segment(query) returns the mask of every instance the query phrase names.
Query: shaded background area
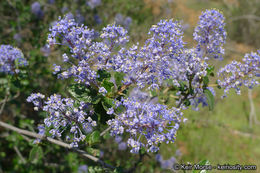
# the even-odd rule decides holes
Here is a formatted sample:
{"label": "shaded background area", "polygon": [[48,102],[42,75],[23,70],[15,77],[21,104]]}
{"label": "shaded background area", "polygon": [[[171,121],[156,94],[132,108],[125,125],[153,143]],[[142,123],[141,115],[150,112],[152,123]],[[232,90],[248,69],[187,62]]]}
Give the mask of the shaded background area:
{"label": "shaded background area", "polygon": [[[26,129],[36,131],[36,125],[43,120],[44,115],[33,111],[32,106],[27,104],[25,100],[31,92],[42,92],[48,95],[58,92],[65,94],[66,89],[61,81],[52,74],[52,63],[61,62],[63,49],[48,49],[45,45],[49,26],[61,16],[68,14],[72,15],[77,21],[99,31],[108,24],[115,22],[125,27],[129,32],[131,42],[143,43],[151,26],[164,18],[171,18],[181,21],[184,29],[184,39],[187,43],[187,48],[195,45],[192,34],[202,10],[216,8],[223,12],[226,19],[226,27],[228,35],[228,39],[225,46],[226,54],[223,61],[212,61],[218,68],[234,60],[242,60],[244,54],[260,49],[260,0],[131,0],[100,0],[100,2],[92,0],[41,0],[37,1],[29,0],[7,0],[0,2],[0,44],[9,44],[20,48],[30,63],[30,78],[24,82],[24,88],[16,99],[9,102],[0,119]],[[260,169],[260,125],[257,120],[250,121],[250,98],[254,103],[256,119],[260,119],[260,88],[252,90],[252,96],[248,97],[248,90],[244,89],[238,97],[233,91],[226,99],[221,99],[222,91],[217,91],[216,105],[213,111],[200,107],[200,111],[186,110],[183,115],[188,119],[186,123],[182,125],[178,133],[177,139],[174,144],[162,145],[159,154],[166,160],[174,157],[178,163],[197,163],[205,158],[213,164],[256,164]],[[51,146],[46,143],[42,144],[44,154],[40,161],[29,160],[26,164],[17,153],[15,148],[19,149],[23,157],[27,160],[32,145],[15,133],[7,133],[4,129],[0,129],[0,169],[9,172],[13,171],[26,172],[61,172],[76,172],[85,165],[94,164],[69,151],[56,146]],[[102,148],[102,152],[95,155],[116,165],[123,165],[130,168],[136,157],[129,158],[131,154],[118,148],[118,144],[111,137],[102,145],[96,148]],[[151,153],[150,157],[146,157],[138,167],[137,172],[172,172],[164,165],[156,161],[156,155]],[[161,96],[160,101],[170,106],[174,104],[174,100],[169,92]],[[4,97],[4,91],[0,89],[2,100]]]}

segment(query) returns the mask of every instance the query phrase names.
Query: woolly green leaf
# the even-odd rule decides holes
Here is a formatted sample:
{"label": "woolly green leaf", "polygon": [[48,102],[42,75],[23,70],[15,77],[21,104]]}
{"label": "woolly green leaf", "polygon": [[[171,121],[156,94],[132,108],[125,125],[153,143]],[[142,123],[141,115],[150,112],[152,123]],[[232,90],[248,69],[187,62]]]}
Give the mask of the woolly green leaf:
{"label": "woolly green leaf", "polygon": [[109,108],[113,107],[113,101],[115,100],[105,97],[104,97],[102,101],[103,108],[104,108],[107,112]]}
{"label": "woolly green leaf", "polygon": [[99,70],[98,69],[97,74],[100,76],[96,79],[101,82],[105,79],[110,79],[111,75],[110,73],[104,70]]}
{"label": "woolly green leaf", "polygon": [[35,145],[31,150],[29,156],[29,161],[30,161],[35,164],[36,163],[43,157],[43,151],[41,147],[37,145]]}
{"label": "woolly green leaf", "polygon": [[73,84],[69,86],[68,90],[71,95],[80,101],[83,101],[88,103],[92,102],[92,99],[90,95],[91,93],[90,89],[89,89],[85,86],[81,84]]}
{"label": "woolly green leaf", "polygon": [[204,93],[207,99],[208,107],[209,105],[209,110],[213,110],[214,106],[214,96],[211,92],[211,91],[207,89],[203,91],[205,92]]}
{"label": "woolly green leaf", "polygon": [[109,80],[104,80],[101,85],[102,86],[106,89],[109,94],[112,90],[112,87],[115,85],[113,83],[108,81]]}
{"label": "woolly green leaf", "polygon": [[100,132],[99,131],[96,131],[92,132],[92,133],[90,137],[91,143],[94,144],[92,143],[96,143],[100,142]]}

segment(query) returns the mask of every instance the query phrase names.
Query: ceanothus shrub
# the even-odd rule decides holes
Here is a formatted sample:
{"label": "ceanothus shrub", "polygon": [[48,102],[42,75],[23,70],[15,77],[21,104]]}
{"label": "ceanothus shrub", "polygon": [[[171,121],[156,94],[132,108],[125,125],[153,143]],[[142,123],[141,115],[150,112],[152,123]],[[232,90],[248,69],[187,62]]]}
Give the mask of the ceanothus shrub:
{"label": "ceanothus shrub", "polygon": [[0,48],[0,72],[6,73],[9,74],[19,73],[19,67],[26,66],[28,65],[28,63],[20,49],[12,47],[11,45],[1,45]]}
{"label": "ceanothus shrub", "polygon": [[[182,111],[190,106],[196,109],[200,103],[213,109],[215,91],[209,84],[214,74],[214,66],[209,63],[208,59],[222,59],[224,52],[223,46],[226,39],[224,16],[218,10],[212,9],[202,13],[193,35],[197,45],[193,48],[188,48],[183,40],[183,30],[181,25],[178,21],[168,20],[162,20],[150,28],[147,39],[142,46],[138,43],[130,45],[127,30],[114,24],[104,27],[97,37],[94,30],[78,24],[67,16],[60,18],[50,29],[47,42],[49,47],[56,45],[67,47],[69,51],[63,54],[63,62],[53,67],[55,75],[60,79],[67,80],[72,83],[67,87],[72,98],[64,98],[57,93],[44,100],[45,95],[33,93],[27,100],[35,105],[35,110],[41,109],[48,113],[43,123],[47,131],[42,130],[44,126],[40,126],[40,133],[48,134],[53,137],[62,137],[71,142],[71,146],[78,147],[80,142],[84,141],[93,129],[101,131],[107,127],[111,134],[117,138],[121,136],[127,137],[127,145],[132,153],[138,153],[142,147],[149,152],[157,152],[161,143],[174,142],[180,125],[185,119]],[[259,75],[259,52],[245,55],[242,63],[235,61],[219,70],[217,83],[219,88],[224,88],[225,95],[232,87],[239,93],[241,85],[251,88],[259,83],[256,79]],[[156,92],[163,87],[168,87],[175,92],[176,104],[173,108],[160,103],[156,102]]]}

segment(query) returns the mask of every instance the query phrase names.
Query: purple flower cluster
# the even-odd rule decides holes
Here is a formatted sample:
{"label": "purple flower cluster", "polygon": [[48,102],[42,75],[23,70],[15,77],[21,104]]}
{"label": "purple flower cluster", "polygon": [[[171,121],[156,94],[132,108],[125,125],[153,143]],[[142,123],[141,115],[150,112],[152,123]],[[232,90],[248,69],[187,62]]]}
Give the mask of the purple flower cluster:
{"label": "purple flower cluster", "polygon": [[[58,65],[54,64],[54,74],[58,74],[58,78],[67,78],[72,77],[77,82],[92,86],[94,85],[98,92],[105,97],[111,94],[103,87],[99,84],[97,70],[105,70],[108,72],[119,72],[124,73],[124,78],[122,81],[125,86],[132,84],[136,86],[131,92],[128,99],[124,98],[120,101],[116,100],[113,107],[107,109],[107,114],[116,116],[106,122],[111,128],[111,134],[115,136],[119,136],[125,133],[131,134],[126,144],[117,138],[119,150],[125,150],[127,146],[131,148],[131,153],[137,153],[142,147],[146,148],[148,152],[154,152],[158,151],[158,144],[165,142],[174,142],[179,125],[182,120],[182,113],[180,110],[185,108],[183,101],[189,101],[191,105],[197,108],[200,102],[204,106],[208,105],[206,96],[204,93],[205,88],[203,80],[209,76],[208,71],[210,67],[207,60],[210,58],[216,58],[220,59],[224,53],[223,44],[225,43],[226,35],[224,19],[223,15],[217,10],[206,10],[200,17],[199,23],[194,32],[194,38],[198,43],[197,47],[188,49],[183,41],[183,30],[180,22],[171,20],[162,20],[158,23],[150,28],[147,39],[142,47],[137,43],[128,47],[129,39],[127,30],[114,24],[106,26],[99,34],[83,25],[79,25],[67,15],[54,24],[50,29],[50,33],[48,36],[48,46],[55,44],[68,46],[70,50],[70,54],[63,54],[63,61],[68,65]],[[57,95],[53,95],[44,103],[40,101],[43,96],[36,94],[30,96],[28,101],[35,103],[35,110],[42,106],[43,110],[49,113],[49,117],[45,119],[45,125],[53,127],[50,133],[54,136],[60,136],[65,127],[70,126],[70,131],[74,136],[72,145],[77,147],[77,142],[84,140],[84,136],[80,129],[86,129],[95,126],[95,122],[90,117],[86,120],[85,104],[81,103],[77,107],[75,102],[71,99],[62,99]],[[259,84],[253,77],[259,77],[259,53],[255,53],[247,54],[244,59],[244,63],[233,62],[220,70],[219,75],[224,79],[218,82],[221,87],[225,88],[225,94],[230,88],[234,88],[239,92],[239,87],[243,84],[249,87]],[[181,88],[176,94],[178,98],[176,104],[179,106],[169,109],[167,106],[156,103],[158,98],[151,99],[149,95],[141,90],[157,89],[163,85],[169,85]],[[215,96],[215,90],[206,85],[207,89]],[[171,161],[162,161],[163,167],[167,167]],[[120,105],[123,109],[119,114],[117,109]],[[121,20],[122,16],[117,16],[117,23]]]}
{"label": "purple flower cluster", "polygon": [[198,53],[196,49],[184,49],[181,54],[180,53],[178,57],[174,57],[172,61],[173,68],[173,72],[172,77],[173,75],[173,84],[177,86],[179,86],[179,81],[185,82],[189,82],[189,81],[192,75],[192,79],[191,83],[193,88],[197,88],[199,89],[201,84],[200,79],[205,76],[207,75],[207,70],[206,70],[209,65],[206,61],[202,61],[200,54]]}
{"label": "purple flower cluster", "polygon": [[76,19],[77,23],[81,24],[84,23],[85,19],[85,17],[81,14],[79,10],[77,10],[76,13]]}
{"label": "purple flower cluster", "polygon": [[157,161],[159,162],[162,169],[172,169],[174,164],[175,164],[177,160],[176,159],[175,157],[171,157],[170,159],[166,160],[164,160],[162,156],[160,154],[156,154],[155,158],[156,156],[156,161]]}
{"label": "purple flower cluster", "polygon": [[253,88],[254,86],[259,85],[259,82],[255,79],[260,76],[260,50],[259,50],[255,53],[246,54],[242,60],[242,62],[233,61],[229,64],[228,64],[219,70],[218,75],[222,80],[218,79],[218,83],[223,89],[224,87],[224,97],[228,93],[231,88],[234,88],[237,94],[240,94],[240,87],[243,85],[249,88]]}
{"label": "purple flower cluster", "polygon": [[[202,79],[208,74],[207,69],[210,65],[206,61],[202,60],[200,53],[194,48],[192,49],[183,49],[181,53],[176,56],[172,58],[171,62],[172,70],[172,74],[171,81],[172,85],[179,87],[181,86],[180,83],[182,83],[186,84],[186,88],[184,89],[188,89],[188,87],[193,89],[193,93],[189,93],[188,95],[182,95],[181,91],[177,92],[176,94],[179,98],[176,103],[178,105],[184,99],[188,99],[195,108],[197,108],[199,99],[201,97],[205,98],[203,91],[202,84],[203,86]],[[183,106],[182,104],[179,106]]]}
{"label": "purple flower cluster", "polygon": [[43,56],[48,57],[49,56],[51,51],[50,49],[51,48],[46,45],[42,47],[41,46],[40,50],[43,54]]}
{"label": "purple flower cluster", "polygon": [[[98,42],[93,42],[95,31],[89,29],[83,25],[79,26],[73,19],[68,19],[68,15],[63,19],[60,18],[58,22],[50,28],[51,33],[48,36],[48,45],[50,46],[54,44],[65,44],[70,48],[71,52],[72,60],[67,54],[63,54],[64,62],[71,66],[69,68],[59,67],[58,68],[54,67],[54,69],[60,69],[59,78],[65,78],[74,77],[77,82],[85,83],[87,86],[91,83],[95,83],[95,79],[98,77],[95,69],[113,69],[115,70],[119,68],[126,58],[124,52],[126,52],[124,48],[116,54],[112,51],[117,47],[121,46],[128,42],[127,32],[124,28],[113,25],[109,25],[103,29],[100,35],[102,41]],[[63,42],[61,43],[58,42],[57,38],[61,38]],[[59,71],[55,71],[56,74]]]}
{"label": "purple flower cluster", "polygon": [[127,149],[127,143],[122,141],[122,137],[120,136],[116,136],[115,139],[116,143],[118,143],[118,150],[121,150],[122,151]]}
{"label": "purple flower cluster", "polygon": [[0,72],[8,73],[12,74],[14,73],[18,73],[19,71],[20,70],[16,68],[19,66],[27,66],[28,64],[28,63],[25,59],[22,52],[17,48],[13,48],[12,46],[8,45],[1,45],[0,48]]}
{"label": "purple flower cluster", "polygon": [[31,12],[38,18],[42,18],[44,15],[44,13],[41,8],[41,4],[40,3],[36,1],[36,3],[35,1],[32,5],[31,3]]}
{"label": "purple flower cluster", "polygon": [[[39,125],[38,126],[38,134],[44,136],[45,134],[45,126],[41,124]],[[36,139],[35,141],[34,139],[34,143],[38,143],[37,144],[41,142],[41,140],[40,139]]]}
{"label": "purple flower cluster", "polygon": [[[69,19],[66,15],[64,19],[60,19],[50,30],[51,32],[48,37],[49,45],[58,44],[65,44],[69,46],[74,60],[67,60],[70,58],[66,58],[66,60],[71,66],[67,69],[61,68],[62,72],[58,75],[61,78],[75,77],[75,81],[87,84],[94,83],[97,76],[96,69],[104,69],[109,71],[111,70],[126,73],[124,84],[136,83],[139,88],[147,86],[151,88],[157,88],[166,79],[173,79],[175,75],[175,67],[172,63],[173,60],[177,58],[179,53],[181,53],[184,46],[182,39],[182,32],[180,23],[169,20],[162,20],[156,25],[152,26],[149,33],[150,36],[143,47],[139,48],[139,44],[131,46],[128,50],[125,45],[129,40],[126,29],[115,25],[109,25],[103,29],[100,35],[101,41],[93,42],[94,31],[88,29],[85,25],[78,26],[73,19]],[[64,43],[58,43],[57,38],[61,38]],[[76,64],[74,59],[78,60]]]}
{"label": "purple flower cluster", "polygon": [[94,9],[96,7],[100,5],[101,5],[102,1],[100,0],[88,0],[87,3],[88,6],[90,6],[90,8]]}
{"label": "purple flower cluster", "polygon": [[36,108],[33,109],[37,110],[41,109],[46,112],[48,116],[44,120],[45,128],[49,130],[48,133],[50,133],[52,137],[61,137],[61,135],[64,131],[69,129],[71,135],[66,135],[66,140],[71,141],[71,147],[78,147],[78,142],[86,140],[85,139],[86,136],[83,133],[91,131],[92,127],[96,126],[96,121],[93,121],[89,115],[86,112],[87,107],[85,103],[81,102],[78,104],[73,100],[69,98],[61,98],[61,96],[55,94],[47,98],[46,102],[43,99],[45,96],[39,93],[33,93],[27,98],[27,102],[32,102]]}
{"label": "purple flower cluster", "polygon": [[107,91],[104,87],[100,87],[99,89],[99,93],[100,93],[105,96],[107,92]]}
{"label": "purple flower cluster", "polygon": [[114,113],[117,116],[113,119],[108,121],[108,125],[112,127],[111,132],[112,135],[121,135],[125,132],[130,134],[130,137],[127,142],[128,146],[132,148],[131,151],[132,153],[136,153],[143,147],[147,148],[147,152],[155,152],[159,150],[158,145],[163,142],[169,143],[170,142],[174,142],[181,118],[182,114],[179,109],[174,108],[170,109],[167,109],[167,106],[158,104],[146,103],[139,102],[133,98],[129,98],[127,99],[123,99],[121,103],[125,108],[124,112],[118,115]]}
{"label": "purple flower cluster", "polygon": [[97,15],[94,15],[94,20],[96,23],[97,24],[101,24],[102,22],[102,20],[99,15],[95,14]]}
{"label": "purple flower cluster", "polygon": [[100,36],[101,38],[105,40],[105,42],[110,48],[111,50],[111,46],[113,49],[113,46],[121,46],[128,42],[129,41],[128,39],[127,32],[123,27],[117,26],[113,24],[114,25],[108,25],[107,27],[103,28],[102,32]]}
{"label": "purple flower cluster", "polygon": [[78,167],[78,173],[88,173],[88,165],[82,165]]}
{"label": "purple flower cluster", "polygon": [[205,58],[218,58],[222,59],[222,55],[224,54],[223,44],[225,43],[227,33],[226,32],[224,26],[225,26],[223,14],[217,10],[214,9],[210,10],[205,10],[199,18],[199,21],[197,26],[193,34],[194,38],[198,43],[197,47],[198,51],[201,51],[203,55],[204,54]]}
{"label": "purple flower cluster", "polygon": [[[58,37],[65,41],[66,43],[70,48],[72,55],[73,53],[72,57],[79,59],[83,59],[84,58],[82,57],[85,53],[85,49],[91,45],[91,42],[93,38],[94,32],[93,30],[88,29],[88,27],[83,25],[79,26],[75,21],[74,19],[70,19],[68,15],[66,15],[65,18],[61,19],[61,17],[59,17],[59,21],[54,24],[50,29],[50,33],[51,32],[48,36],[48,40],[47,41],[49,46],[53,45],[54,44],[63,44],[58,42],[57,42],[56,38]],[[87,58],[88,57],[83,57],[85,58]]]}
{"label": "purple flower cluster", "polygon": [[173,60],[181,53],[184,46],[184,42],[182,40],[182,31],[181,26],[179,22],[174,22],[171,20],[161,20],[157,25],[153,25],[148,33],[149,37],[146,41],[144,46],[140,47],[139,48],[139,44],[134,45],[127,50],[125,54],[121,50],[116,62],[123,62],[117,70],[126,74],[124,81],[125,84],[136,83],[139,88],[143,88],[147,86],[150,89],[158,88],[166,79],[174,79],[174,67]]}
{"label": "purple flower cluster", "polygon": [[124,17],[121,13],[117,13],[119,14],[116,14],[115,19],[116,24],[119,25],[124,26],[124,28],[129,29],[130,26],[132,22],[132,18],[130,17]]}
{"label": "purple flower cluster", "polygon": [[[71,60],[67,54],[63,55],[64,62],[69,63],[67,64],[72,65],[68,68],[60,68],[59,66],[60,71],[63,70],[58,76],[60,78],[65,79],[63,78],[75,77],[75,81],[84,83],[88,85],[92,81],[96,78],[96,71],[91,69],[89,62],[92,57],[88,54],[86,54],[86,50],[92,46],[92,40],[94,35],[94,31],[89,29],[83,25],[79,26],[73,19],[69,19],[67,15],[64,19],[59,18],[60,20],[50,28],[51,33],[48,36],[48,46],[55,44],[66,44],[70,48],[73,59]],[[57,40],[57,37],[62,38],[63,43],[59,43]],[[74,64],[76,58],[78,64]],[[55,66],[54,69],[58,69]],[[59,71],[55,71],[56,73]]]}

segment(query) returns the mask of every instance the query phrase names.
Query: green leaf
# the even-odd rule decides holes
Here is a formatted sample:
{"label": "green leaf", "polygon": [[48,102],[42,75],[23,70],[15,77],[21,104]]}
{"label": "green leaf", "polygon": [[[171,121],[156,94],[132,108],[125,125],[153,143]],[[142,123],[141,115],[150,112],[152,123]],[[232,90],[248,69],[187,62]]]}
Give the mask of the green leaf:
{"label": "green leaf", "polygon": [[206,77],[203,77],[203,87],[207,87],[209,83],[209,79],[208,76],[204,76]]}
{"label": "green leaf", "polygon": [[110,79],[111,75],[110,73],[104,70],[99,70],[98,69],[97,74],[100,76],[96,79],[101,82],[105,79]]}
{"label": "green leaf", "polygon": [[205,160],[202,160],[197,164],[202,165],[210,165],[210,162],[208,160],[204,159]]}
{"label": "green leaf", "polygon": [[114,75],[115,81],[117,86],[121,86],[122,85],[122,81],[124,78],[125,74],[124,73],[116,72]]}
{"label": "green leaf", "polygon": [[213,73],[215,68],[214,66],[210,65],[206,70],[208,74]]}
{"label": "green leaf", "polygon": [[8,80],[5,78],[0,78],[0,85],[3,85],[8,83]]}
{"label": "green leaf", "polygon": [[189,94],[193,95],[194,93],[194,89],[193,88],[189,88]]}
{"label": "green leaf", "polygon": [[91,147],[88,147],[87,150],[87,152],[94,156],[98,156],[99,158],[100,154],[100,150],[98,149],[96,149]]}
{"label": "green leaf", "polygon": [[27,86],[30,84],[28,80],[22,80],[21,83],[22,85]]}
{"label": "green leaf", "polygon": [[106,132],[105,136],[104,134],[103,137],[105,140],[106,140],[112,137],[111,136],[109,133],[110,132]]}
{"label": "green leaf", "polygon": [[204,93],[207,99],[207,102],[209,106],[209,110],[213,110],[214,106],[214,96],[211,92],[211,91],[207,89],[203,91],[205,92]]}
{"label": "green leaf", "polygon": [[150,93],[151,97],[153,97],[157,96],[157,93],[155,89],[151,90]]}
{"label": "green leaf", "polygon": [[114,103],[113,105],[114,100],[106,97],[104,97],[102,101],[102,105],[105,110],[108,111],[109,108],[113,107]]}
{"label": "green leaf", "polygon": [[215,67],[214,66],[210,66],[206,69],[207,71],[207,75],[211,75],[210,76],[214,77],[214,69]]}
{"label": "green leaf", "polygon": [[[199,162],[198,165],[204,166],[205,165],[210,165],[210,162],[207,160],[203,160]],[[206,173],[209,171],[205,170],[193,170],[192,173]]]}
{"label": "green leaf", "polygon": [[101,139],[100,134],[100,132],[99,131],[95,131],[91,133],[93,134],[90,135],[91,144],[92,144],[100,142],[100,137]]}
{"label": "green leaf", "polygon": [[37,145],[35,145],[31,150],[29,156],[29,161],[30,161],[34,164],[38,162],[39,162],[39,161],[43,156],[43,152],[41,147]]}
{"label": "green leaf", "polygon": [[98,95],[93,98],[92,99],[91,103],[94,104],[98,104],[101,100],[103,96],[99,95]]}
{"label": "green leaf", "polygon": [[109,94],[112,90],[112,87],[115,85],[113,83],[108,81],[109,80],[104,80],[101,85],[102,86],[106,89]]}
{"label": "green leaf", "polygon": [[179,89],[181,91],[185,91],[187,88],[185,84],[185,82],[184,84],[181,80],[179,83],[180,84]]}
{"label": "green leaf", "polygon": [[217,79],[215,83],[216,85],[217,83],[217,88],[220,89],[221,89],[221,86],[219,85]]}
{"label": "green leaf", "polygon": [[87,134],[85,139],[86,143],[91,144],[91,134]]}
{"label": "green leaf", "polygon": [[92,99],[90,95],[92,94],[90,89],[89,89],[85,86],[81,84],[73,84],[69,86],[68,90],[71,95],[79,100],[79,101],[83,101],[89,103],[93,100]]}
{"label": "green leaf", "polygon": [[190,106],[190,102],[187,98],[184,102],[185,107],[186,106]]}
{"label": "green leaf", "polygon": [[122,105],[121,105],[117,107],[115,111],[118,115],[119,114],[123,112],[124,110],[125,112],[125,107]]}

